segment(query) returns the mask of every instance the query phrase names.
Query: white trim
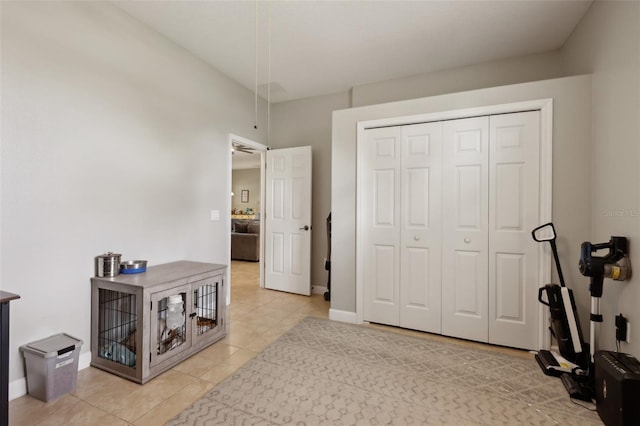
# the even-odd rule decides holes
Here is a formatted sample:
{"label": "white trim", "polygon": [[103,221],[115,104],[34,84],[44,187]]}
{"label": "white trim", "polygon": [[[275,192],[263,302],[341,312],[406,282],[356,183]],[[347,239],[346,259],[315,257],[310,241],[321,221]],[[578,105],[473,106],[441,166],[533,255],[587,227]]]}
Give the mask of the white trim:
{"label": "white trim", "polygon": [[[362,185],[364,131],[371,128],[414,124],[482,116],[540,110],[540,207],[539,212],[540,224],[550,222],[552,218],[552,165],[553,119],[553,98],[535,100],[462,109],[444,111],[406,116],[372,120],[357,121],[356,148],[356,259],[356,324],[364,323],[363,314],[363,283],[364,269],[362,253],[358,248],[363,246],[363,213],[361,185]],[[540,287],[551,281],[551,260],[550,253],[544,250],[541,244],[539,268]],[[545,307],[540,304],[539,311],[538,340],[538,346],[544,348],[549,346],[550,338],[549,332],[545,324],[548,316]]]}
{"label": "white trim", "polygon": [[364,268],[363,254],[359,248],[364,247],[364,235],[363,224],[365,220],[363,208],[363,192],[361,189],[363,177],[364,149],[363,150],[365,138],[364,131],[366,122],[357,122],[356,147],[356,169],[357,173],[356,182],[356,254],[356,313],[356,323],[359,324],[363,323],[364,318],[364,298],[363,294]]}
{"label": "white trim", "polygon": [[226,298],[225,303],[228,306],[231,302],[231,227],[231,211],[232,201],[231,197],[232,189],[232,181],[233,165],[232,152],[233,142],[236,136],[229,133],[227,151],[227,192],[226,190],[227,197],[227,201],[225,204],[224,212],[221,219],[227,223],[227,254],[227,264],[230,265],[226,269],[224,280],[227,284]]}
{"label": "white trim", "polygon": [[260,207],[259,218],[262,230],[259,234],[259,257],[260,261],[259,270],[259,288],[265,288],[265,268],[266,266],[264,261],[265,257],[265,232],[264,223],[265,225],[264,207],[266,203],[266,154],[268,147],[264,146],[264,149],[260,151],[260,191],[261,189],[260,198]]}
{"label": "white trim", "polygon": [[[540,202],[539,209],[540,224],[548,223],[552,221],[552,170],[553,108],[553,99],[546,99],[540,108]],[[539,288],[551,282],[551,267],[552,259],[548,244],[540,244],[539,251]],[[548,307],[539,302],[538,348],[548,349],[551,342],[551,337],[547,322],[549,317],[549,312]]]}
{"label": "white trim", "polygon": [[79,358],[78,365],[78,369],[81,370],[90,367],[91,360],[92,356],[91,357],[91,352],[84,352],[86,353],[81,353]]}
{"label": "white trim", "polygon": [[544,99],[503,104],[490,105],[463,109],[451,110],[420,114],[408,116],[362,121],[358,122],[358,130],[361,126],[365,129],[372,128],[415,124],[422,123],[485,116],[508,113],[512,113],[537,110],[541,110],[548,104],[552,104],[553,100],[549,98]]}
{"label": "white trim", "polygon": [[236,141],[237,142],[254,149],[260,151],[265,151],[269,149],[269,147],[260,143],[254,141],[231,133],[230,132],[229,137],[230,142]]}
{"label": "white trim", "polygon": [[348,323],[353,323],[353,324],[357,323],[357,317],[356,313],[352,312],[339,310],[335,309],[329,309],[329,319],[335,321],[343,322]]}

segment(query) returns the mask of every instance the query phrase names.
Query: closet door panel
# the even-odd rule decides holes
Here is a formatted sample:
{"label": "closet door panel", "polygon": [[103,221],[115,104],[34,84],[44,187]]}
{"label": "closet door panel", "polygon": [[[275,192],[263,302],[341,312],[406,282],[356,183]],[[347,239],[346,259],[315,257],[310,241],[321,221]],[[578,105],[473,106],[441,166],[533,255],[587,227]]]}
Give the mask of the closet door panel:
{"label": "closet door panel", "polygon": [[442,127],[441,123],[426,123],[402,127],[402,158],[401,245],[400,326],[407,328],[437,333],[441,333],[441,164],[441,143]]}
{"label": "closet door panel", "polygon": [[531,237],[530,231],[538,225],[539,211],[540,113],[536,111],[490,116],[490,183],[489,200],[490,204],[489,227],[489,339],[491,343],[529,349],[537,349],[538,311],[537,293],[538,287],[538,247]]}
{"label": "closet door panel", "polygon": [[483,313],[480,305],[483,299],[478,290],[482,288],[481,276],[480,275],[483,269],[481,252],[457,250],[453,252],[455,257],[454,264],[455,273],[453,277],[453,288],[454,292],[453,299],[455,304],[454,309],[455,313],[479,319],[483,319]]}
{"label": "closet door panel", "polygon": [[489,121],[488,117],[473,118],[448,121],[443,123],[442,160],[442,332],[446,335],[479,341],[488,341],[488,189]]}
{"label": "closet door panel", "polygon": [[363,235],[364,269],[363,274],[364,320],[392,325],[399,325],[400,263],[400,184],[401,177],[400,166],[401,127],[392,127],[366,130],[365,135],[363,167],[364,176],[363,183],[362,203],[365,207],[361,217],[363,221],[362,227]]}
{"label": "closet door panel", "polygon": [[482,221],[484,217],[483,212],[484,204],[480,198],[483,194],[483,165],[461,165],[455,167],[454,171],[455,175],[454,180],[455,189],[457,196],[455,203],[456,214],[458,219],[456,225],[457,229],[462,229],[479,232],[483,231]]}
{"label": "closet door panel", "polygon": [[[495,318],[499,321],[512,320],[521,321],[526,311],[524,304],[525,300],[526,284],[524,279],[525,271],[525,258],[522,254],[516,253],[495,253],[495,299],[493,303],[495,307]],[[494,333],[490,333],[490,341],[501,338]]]}

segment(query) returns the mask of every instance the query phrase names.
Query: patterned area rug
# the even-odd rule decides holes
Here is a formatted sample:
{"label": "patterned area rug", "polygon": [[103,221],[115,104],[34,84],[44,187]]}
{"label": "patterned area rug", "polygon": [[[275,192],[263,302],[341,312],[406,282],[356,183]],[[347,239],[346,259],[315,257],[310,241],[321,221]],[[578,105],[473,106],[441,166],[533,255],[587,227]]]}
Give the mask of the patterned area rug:
{"label": "patterned area rug", "polygon": [[306,318],[227,379],[167,424],[171,426],[182,425],[280,425],[285,424],[308,425],[480,425],[602,425],[596,413],[572,403],[559,379],[545,376],[540,370],[534,359],[526,359],[470,347],[403,335],[366,326],[359,326],[315,318]]}

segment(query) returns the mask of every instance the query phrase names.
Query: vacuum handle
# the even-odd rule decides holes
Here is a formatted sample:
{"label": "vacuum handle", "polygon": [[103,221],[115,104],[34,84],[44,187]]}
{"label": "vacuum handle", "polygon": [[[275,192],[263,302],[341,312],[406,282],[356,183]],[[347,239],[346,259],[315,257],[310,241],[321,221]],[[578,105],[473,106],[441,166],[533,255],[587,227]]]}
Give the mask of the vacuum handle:
{"label": "vacuum handle", "polygon": [[545,287],[540,287],[538,293],[538,301],[542,304],[548,307],[550,307],[550,305],[548,301],[544,301],[542,297],[542,295],[545,289]]}
{"label": "vacuum handle", "polygon": [[562,287],[566,287],[560,263],[556,245],[555,243],[555,239],[549,241],[551,246],[554,257],[554,259],[560,282],[561,286]]}
{"label": "vacuum handle", "polygon": [[[548,223],[541,225],[537,227],[531,231],[532,237],[536,242],[555,241],[556,235],[555,228],[552,222],[548,222]],[[547,228],[550,229],[550,233],[548,232],[541,232],[538,234],[539,231],[545,231]]]}
{"label": "vacuum handle", "polygon": [[560,263],[555,242],[556,238],[556,233],[555,228],[552,222],[550,222],[539,226],[532,230],[532,238],[537,242],[548,242],[551,246],[557,271],[559,277],[561,287],[566,287]]}

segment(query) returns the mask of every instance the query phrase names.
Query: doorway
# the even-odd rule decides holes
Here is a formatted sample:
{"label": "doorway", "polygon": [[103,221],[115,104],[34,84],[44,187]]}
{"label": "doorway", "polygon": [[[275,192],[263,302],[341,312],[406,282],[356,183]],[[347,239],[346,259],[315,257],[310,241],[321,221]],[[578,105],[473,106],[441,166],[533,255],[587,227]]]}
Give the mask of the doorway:
{"label": "doorway", "polygon": [[230,190],[230,206],[231,257],[229,264],[231,269],[240,262],[248,262],[257,263],[259,271],[257,285],[264,288],[264,234],[263,230],[264,216],[263,208],[265,201],[265,155],[268,147],[256,142],[230,133],[229,138],[229,150],[231,157],[229,174]]}
{"label": "doorway", "polygon": [[[311,292],[311,190],[312,155],[310,146],[305,146],[272,150],[266,146],[230,133],[229,140],[230,165],[229,172],[229,199],[228,210],[230,214],[230,265],[235,260],[259,262],[259,287],[310,296]],[[253,253],[235,256],[234,241],[253,239],[250,245]],[[250,169],[254,172],[243,173],[242,183],[238,184],[236,179],[242,171]],[[247,233],[254,234],[250,238]]]}

